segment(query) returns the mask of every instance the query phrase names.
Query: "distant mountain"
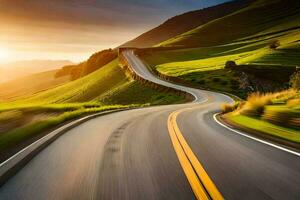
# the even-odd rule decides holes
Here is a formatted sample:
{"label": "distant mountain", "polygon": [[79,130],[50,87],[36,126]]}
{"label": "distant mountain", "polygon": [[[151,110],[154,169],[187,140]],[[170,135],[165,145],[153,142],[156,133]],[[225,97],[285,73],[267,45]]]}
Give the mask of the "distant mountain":
{"label": "distant mountain", "polygon": [[211,7],[185,13],[171,18],[159,26],[151,30],[128,42],[120,46],[123,47],[150,47],[166,40],[195,28],[208,22],[213,20],[224,16],[234,12],[243,8],[247,6],[255,0],[236,0]]}
{"label": "distant mountain", "polygon": [[1,83],[21,77],[27,76],[36,73],[52,70],[58,69],[66,65],[68,65],[75,64],[70,61],[66,60],[28,60],[24,61],[19,61],[3,64],[0,65],[0,83]]}

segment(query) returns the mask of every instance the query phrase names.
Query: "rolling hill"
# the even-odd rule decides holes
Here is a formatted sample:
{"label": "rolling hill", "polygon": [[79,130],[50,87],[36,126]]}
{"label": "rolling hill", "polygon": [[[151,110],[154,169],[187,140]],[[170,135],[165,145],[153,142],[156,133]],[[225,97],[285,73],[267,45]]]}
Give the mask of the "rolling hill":
{"label": "rolling hill", "polygon": [[254,37],[259,35],[263,35],[267,36],[273,33],[282,34],[287,31],[298,29],[300,28],[299,24],[300,20],[300,2],[296,0],[276,0],[272,1],[266,0],[258,0],[252,4],[229,15],[211,21],[198,27],[159,44],[159,46],[192,47],[203,47],[219,45],[233,42],[236,40],[242,40],[247,37]]}
{"label": "rolling hill", "polygon": [[[257,88],[265,92],[283,89],[288,86],[289,76],[280,76],[284,71],[290,75],[290,69],[294,69],[300,65],[300,29],[299,25],[300,19],[300,2],[291,0],[281,0],[271,1],[259,0],[242,9],[221,18],[214,20],[185,33],[163,42],[156,48],[149,50],[143,50],[142,56],[147,63],[161,73],[170,76],[176,77],[200,87],[233,93],[242,97],[246,97],[248,91],[244,88]],[[225,69],[225,63],[228,61],[233,61],[243,66],[234,70]],[[247,87],[241,88],[242,83],[249,82]],[[241,74],[247,73],[247,77],[241,78]],[[279,46],[271,47],[275,42]]]}
{"label": "rolling hill", "polygon": [[159,26],[151,30],[128,42],[122,45],[122,47],[150,47],[173,37],[183,33],[206,23],[212,20],[222,17],[247,6],[255,0],[237,0],[235,1],[225,3],[215,6],[185,13],[174,17],[168,20]]}
{"label": "rolling hill", "polygon": [[[300,65],[300,2],[295,0],[245,0],[241,1],[235,1],[174,17],[158,27],[123,45],[124,46],[149,47],[155,45],[159,47],[142,49],[138,52],[148,65],[161,74],[171,77],[194,86],[212,90],[231,93],[245,98],[249,92],[253,92],[252,88],[262,88],[264,92],[278,90],[287,87],[290,72]],[[137,106],[166,104],[183,102],[185,99],[174,94],[161,92],[146,86],[129,78],[119,65],[118,59],[103,62],[96,53],[88,61],[70,68],[80,68],[80,76],[76,77],[76,80],[70,81],[68,76],[72,74],[68,67],[63,68],[61,78],[53,79],[54,71],[45,72],[10,82],[5,85],[0,86],[0,100],[5,101],[0,104],[0,122],[20,122],[19,127],[12,123],[9,127],[16,128],[8,131],[7,127],[0,127],[5,130],[0,139],[3,149],[8,144],[13,146],[41,134],[46,129],[88,113],[97,112],[109,109],[124,108],[132,105]],[[81,67],[88,67],[93,67],[81,77]],[[228,61],[235,63],[233,67],[225,66]]]}
{"label": "rolling hill", "polygon": [[125,73],[119,65],[118,59],[116,59],[94,72],[77,80],[69,82],[60,86],[47,90],[38,93],[25,98],[20,99],[16,101],[8,102],[3,105],[7,107],[17,105],[40,104],[54,104],[86,102],[96,102],[106,104],[144,104],[148,103],[153,104],[163,104],[171,102],[181,102],[183,98],[172,94],[166,94],[144,86],[137,82],[127,77]]}
{"label": "rolling hill", "polygon": [[50,70],[52,71],[48,71],[34,74],[19,78],[0,84],[0,102],[14,100],[18,98],[22,98],[30,96],[34,94],[45,90],[50,89],[68,82],[70,78],[69,76],[59,77],[60,78],[55,78],[55,74],[56,74],[58,70]]}

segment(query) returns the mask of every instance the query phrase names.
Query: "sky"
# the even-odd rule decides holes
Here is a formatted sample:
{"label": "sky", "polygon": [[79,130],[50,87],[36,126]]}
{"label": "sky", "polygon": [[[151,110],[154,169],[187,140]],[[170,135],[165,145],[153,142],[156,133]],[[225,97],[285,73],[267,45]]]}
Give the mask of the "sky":
{"label": "sky", "polygon": [[224,2],[229,0],[0,0],[0,63],[4,63],[19,60],[45,59],[60,60],[70,60],[74,62],[79,62],[85,60],[93,53],[100,50],[108,48],[113,48],[123,43],[160,24],[167,19],[171,17],[191,10],[195,10]]}

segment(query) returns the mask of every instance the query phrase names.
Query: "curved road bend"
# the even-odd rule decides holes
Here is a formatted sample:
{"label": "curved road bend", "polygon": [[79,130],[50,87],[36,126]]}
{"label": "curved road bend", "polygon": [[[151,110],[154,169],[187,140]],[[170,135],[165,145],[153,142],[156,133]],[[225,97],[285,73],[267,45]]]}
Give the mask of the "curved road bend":
{"label": "curved road bend", "polygon": [[203,167],[218,190],[225,199],[289,199],[300,199],[300,160],[298,156],[258,142],[225,129],[213,120],[213,114],[217,112],[221,102],[231,102],[229,98],[221,94],[193,89],[172,84],[159,79],[152,75],[138,58],[130,51],[123,53],[137,73],[144,78],[160,84],[185,90],[191,92],[197,97],[197,101],[189,104],[160,106],[120,112],[99,117],[91,120],[67,132],[43,150],[35,157],[19,172],[0,188],[0,200],[23,199],[33,200],[38,199],[115,199],[119,200],[134,199],[196,199],[195,194],[179,160],[170,137],[168,126],[169,115],[175,111],[181,110],[176,119],[180,131],[194,154]]}

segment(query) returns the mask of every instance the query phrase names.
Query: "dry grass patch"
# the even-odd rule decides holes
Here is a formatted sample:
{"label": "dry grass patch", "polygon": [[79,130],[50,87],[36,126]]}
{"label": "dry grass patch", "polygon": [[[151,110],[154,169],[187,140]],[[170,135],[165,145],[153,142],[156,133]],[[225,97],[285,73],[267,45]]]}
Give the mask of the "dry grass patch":
{"label": "dry grass patch", "polygon": [[248,116],[260,116],[264,111],[266,105],[268,105],[272,104],[272,102],[273,94],[266,94],[254,93],[248,96],[246,103],[241,107],[239,113]]}

